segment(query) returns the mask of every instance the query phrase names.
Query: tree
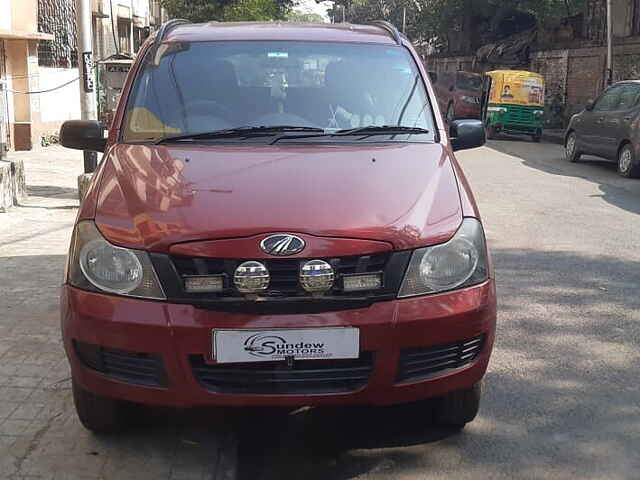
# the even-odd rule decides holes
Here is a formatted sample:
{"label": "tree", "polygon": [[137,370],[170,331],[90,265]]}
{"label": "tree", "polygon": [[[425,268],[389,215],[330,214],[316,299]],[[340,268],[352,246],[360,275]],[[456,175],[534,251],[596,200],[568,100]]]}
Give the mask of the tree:
{"label": "tree", "polygon": [[287,14],[286,20],[291,22],[302,23],[322,23],[325,21],[323,17],[316,13],[306,13],[293,10]]}
{"label": "tree", "polygon": [[254,20],[259,21],[284,19],[292,4],[292,0],[161,0],[161,4],[167,11],[170,18],[184,18],[193,22]]}
{"label": "tree", "polygon": [[336,0],[331,15],[336,22],[341,20],[343,6],[346,13],[346,21],[353,23],[364,23],[376,19],[382,19],[390,21],[400,28],[402,24],[402,12],[406,7],[406,33],[413,41],[429,41],[437,50],[459,53],[469,53],[485,43],[497,40],[514,33],[537,25],[543,27],[556,24],[562,19],[583,11],[585,0],[395,0]]}

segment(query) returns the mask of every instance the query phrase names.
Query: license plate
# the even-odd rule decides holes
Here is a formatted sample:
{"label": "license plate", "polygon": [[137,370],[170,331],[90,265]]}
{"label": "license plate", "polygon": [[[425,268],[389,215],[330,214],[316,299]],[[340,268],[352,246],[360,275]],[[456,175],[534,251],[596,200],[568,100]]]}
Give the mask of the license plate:
{"label": "license plate", "polygon": [[286,360],[289,356],[299,360],[312,359],[351,359],[359,357],[359,328],[337,327],[335,328],[278,329],[270,330],[238,330],[216,329],[212,330],[212,338],[213,358],[219,363],[260,362]]}

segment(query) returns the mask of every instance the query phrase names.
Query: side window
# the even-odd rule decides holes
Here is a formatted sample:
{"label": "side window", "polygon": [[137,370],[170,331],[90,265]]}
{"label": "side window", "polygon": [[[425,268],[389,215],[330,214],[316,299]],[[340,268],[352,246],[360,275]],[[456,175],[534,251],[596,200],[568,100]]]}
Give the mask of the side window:
{"label": "side window", "polygon": [[621,92],[617,108],[617,110],[630,110],[637,105],[640,94],[640,85],[628,84],[622,87],[622,92]]}
{"label": "side window", "polygon": [[606,90],[596,102],[593,111],[598,112],[606,112],[610,111],[615,110],[618,104],[622,88],[623,87],[617,86]]}

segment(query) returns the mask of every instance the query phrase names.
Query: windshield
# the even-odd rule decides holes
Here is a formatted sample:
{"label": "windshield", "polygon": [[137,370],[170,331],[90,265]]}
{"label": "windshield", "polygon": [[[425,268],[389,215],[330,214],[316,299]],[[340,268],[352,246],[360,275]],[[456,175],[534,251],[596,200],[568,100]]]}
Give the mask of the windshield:
{"label": "windshield", "polygon": [[472,90],[480,91],[482,87],[482,78],[480,75],[476,74],[462,72],[458,72],[457,77],[457,87],[462,90],[467,90],[474,91]]}
{"label": "windshield", "polygon": [[[163,44],[145,57],[143,68],[136,78],[133,93],[129,101],[123,132],[123,141],[157,141],[167,137],[200,133],[247,126],[281,126],[312,127],[330,131],[371,126],[395,125],[420,128],[434,132],[432,112],[419,71],[408,51],[404,47],[357,44],[305,42],[204,42]],[[433,132],[400,136],[413,141],[433,141]],[[331,141],[345,141],[342,137],[331,137]]]}

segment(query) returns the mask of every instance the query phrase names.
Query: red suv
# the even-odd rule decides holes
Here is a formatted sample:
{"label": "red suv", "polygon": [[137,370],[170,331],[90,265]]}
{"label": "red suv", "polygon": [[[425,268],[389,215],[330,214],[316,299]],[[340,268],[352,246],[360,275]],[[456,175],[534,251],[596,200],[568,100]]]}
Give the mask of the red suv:
{"label": "red suv", "polygon": [[469,72],[457,71],[459,72],[429,72],[439,105],[448,123],[456,119],[466,118],[469,119],[480,119],[481,113],[481,103],[483,79],[480,74]]}
{"label": "red suv", "polygon": [[144,45],[130,73],[107,138],[98,122],[72,121],[62,125],[61,140],[66,147],[105,152],[83,200],[72,237],[61,301],[64,344],[72,369],[75,406],[83,425],[97,432],[120,428],[130,404],[176,406],[258,406],[387,405],[431,398],[437,422],[461,426],[475,417],[494,339],[496,316],[495,287],[480,216],[465,177],[451,152],[484,144],[484,130],[480,121],[455,121],[446,132],[425,70],[410,43],[391,24],[352,25],[246,24],[193,24],[172,20]]}

